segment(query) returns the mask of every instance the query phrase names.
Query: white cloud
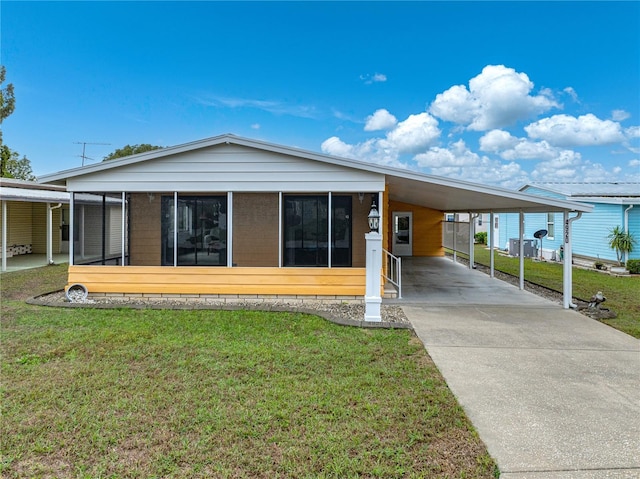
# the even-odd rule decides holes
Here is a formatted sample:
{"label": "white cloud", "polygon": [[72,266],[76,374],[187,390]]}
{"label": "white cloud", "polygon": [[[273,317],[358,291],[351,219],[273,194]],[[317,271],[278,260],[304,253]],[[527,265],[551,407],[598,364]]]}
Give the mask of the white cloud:
{"label": "white cloud", "polygon": [[437,120],[427,113],[422,113],[415,115],[410,115],[407,119],[402,122],[398,123],[396,127],[387,134],[387,141],[401,153],[410,153],[418,151],[429,146],[437,140],[441,132],[439,129]]}
{"label": "white cloud", "polygon": [[469,81],[469,90],[463,85],[457,85],[436,96],[429,109],[430,113],[443,120],[465,125],[471,130],[482,131],[508,126],[519,120],[529,118],[559,106],[548,89],[542,90],[539,94],[534,96],[530,95],[534,85],[525,73],[517,73],[513,68],[508,68],[503,65],[487,65],[481,73]]}
{"label": "white cloud", "polygon": [[387,76],[384,74],[378,73],[376,73],[372,75],[370,74],[360,75],[360,79],[364,81],[365,84],[379,83],[388,81],[387,80]]}
{"label": "white cloud", "polygon": [[563,89],[563,92],[570,96],[573,100],[573,101],[577,102],[578,100],[578,96],[576,91],[571,87],[567,87]]}
{"label": "white cloud", "polygon": [[627,138],[631,139],[636,138],[640,138],[640,126],[634,126],[627,128],[625,131]]}
{"label": "white cloud", "polygon": [[395,116],[390,113],[385,109],[378,109],[372,116],[367,117],[366,124],[364,128],[365,131],[386,130],[393,128],[397,124],[397,120]]}
{"label": "white cloud", "polygon": [[628,166],[634,168],[632,167],[636,167],[640,168],[640,159],[633,159],[629,161]]}
{"label": "white cloud", "polygon": [[481,163],[480,156],[468,149],[463,140],[458,140],[448,148],[434,147],[430,148],[427,152],[418,154],[414,158],[418,165],[422,167],[434,168],[449,167],[456,167],[477,165]]}
{"label": "white cloud", "polygon": [[280,115],[288,115],[297,117],[313,119],[318,116],[316,110],[313,106],[289,104],[288,103],[275,100],[262,100],[247,98],[210,96],[195,99],[197,102],[206,106],[234,108],[251,108],[266,111],[273,114]]}
{"label": "white cloud", "polygon": [[612,120],[619,122],[628,119],[632,115],[628,112],[624,110],[616,109],[617,110],[613,110],[611,116]]}
{"label": "white cloud", "polygon": [[251,128],[257,130],[261,128],[261,125],[257,123],[255,123],[251,125]]}
{"label": "white cloud", "polygon": [[509,149],[515,147],[519,140],[508,132],[503,130],[494,129],[482,136],[479,141],[481,151],[492,152],[496,153],[502,150]]}
{"label": "white cloud", "polygon": [[620,142],[625,139],[619,123],[608,120],[601,120],[591,113],[576,118],[572,116],[562,114],[546,118],[530,124],[524,128],[530,138],[547,140],[553,146],[590,146],[610,144]]}
{"label": "white cloud", "polygon": [[404,168],[406,165],[402,164],[398,159],[398,153],[396,149],[388,145],[385,140],[379,139],[371,139],[359,144],[351,145],[344,142],[338,137],[333,136],[324,141],[321,145],[322,152],[331,155],[384,165]]}

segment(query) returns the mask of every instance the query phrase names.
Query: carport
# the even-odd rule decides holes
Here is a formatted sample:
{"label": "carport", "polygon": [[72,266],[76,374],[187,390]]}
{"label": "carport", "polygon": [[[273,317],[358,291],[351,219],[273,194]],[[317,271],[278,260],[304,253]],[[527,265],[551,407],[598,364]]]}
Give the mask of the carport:
{"label": "carport", "polygon": [[[580,218],[583,213],[591,211],[593,206],[576,202],[532,195],[502,188],[401,170],[374,166],[372,170],[386,173],[387,192],[390,200],[410,204],[419,205],[446,213],[467,213],[472,218],[479,214],[489,213],[491,225],[496,213],[512,212],[519,213],[519,289],[524,290],[524,213],[563,213],[563,238],[564,254],[563,277],[563,307],[567,309],[574,306],[571,301],[572,295],[572,223]],[[494,273],[492,228],[489,228],[490,268],[492,278]],[[470,248],[469,268],[473,269],[473,230],[469,233]],[[473,229],[473,221],[469,221],[469,228]],[[412,258],[415,265],[419,264],[416,258]],[[424,266],[420,271],[425,272]]]}

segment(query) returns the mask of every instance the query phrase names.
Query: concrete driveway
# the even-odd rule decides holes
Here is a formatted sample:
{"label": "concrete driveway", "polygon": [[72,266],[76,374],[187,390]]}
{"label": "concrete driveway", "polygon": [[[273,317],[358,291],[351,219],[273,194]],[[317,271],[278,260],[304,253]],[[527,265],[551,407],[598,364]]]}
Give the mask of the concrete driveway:
{"label": "concrete driveway", "polygon": [[[476,271],[471,271],[440,257],[433,267],[438,271],[433,286],[443,291],[439,298],[447,298],[447,304],[431,293],[425,293],[422,302],[417,288],[411,293],[403,307],[416,332],[499,466],[503,479],[640,478],[640,341],[591,319]],[[422,288],[428,289],[431,285],[425,282],[428,273],[418,273]],[[446,286],[449,276],[452,280],[448,291]],[[426,262],[421,269],[430,268]]]}

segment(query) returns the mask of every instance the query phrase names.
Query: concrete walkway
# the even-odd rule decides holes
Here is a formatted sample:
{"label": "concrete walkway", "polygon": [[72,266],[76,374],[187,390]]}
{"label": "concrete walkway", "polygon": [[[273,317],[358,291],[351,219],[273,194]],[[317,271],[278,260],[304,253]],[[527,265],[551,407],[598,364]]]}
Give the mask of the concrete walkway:
{"label": "concrete walkway", "polygon": [[404,278],[406,302],[403,308],[427,350],[498,464],[502,479],[551,479],[640,478],[640,342],[621,332],[498,280],[477,271],[472,271],[445,258],[433,258],[407,265]]}

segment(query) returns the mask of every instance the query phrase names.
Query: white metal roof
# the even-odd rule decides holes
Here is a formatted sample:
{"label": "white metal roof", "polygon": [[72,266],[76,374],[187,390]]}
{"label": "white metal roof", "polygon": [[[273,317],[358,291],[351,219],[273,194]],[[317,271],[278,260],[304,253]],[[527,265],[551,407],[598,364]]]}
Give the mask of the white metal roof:
{"label": "white metal roof", "polygon": [[579,197],[584,198],[589,197],[604,198],[608,197],[631,198],[640,198],[640,183],[634,182],[539,182],[525,185],[519,189],[523,191],[531,187],[538,188],[561,194],[567,197]]}
{"label": "white metal roof", "polygon": [[280,154],[347,167],[365,172],[384,174],[388,185],[390,199],[427,207],[441,211],[454,212],[522,211],[531,212],[574,211],[590,212],[593,206],[576,202],[542,197],[512,190],[430,175],[412,171],[327,155],[227,134],[219,136],[131,156],[67,170],[39,177],[39,181],[45,183],[65,184],[68,179],[134,164],[144,162],[223,144],[233,144]]}
{"label": "white metal roof", "polygon": [[70,195],[63,187],[59,186],[39,184],[31,181],[18,180],[6,178],[0,179],[0,199],[4,201],[50,202],[51,203],[69,203]]}

